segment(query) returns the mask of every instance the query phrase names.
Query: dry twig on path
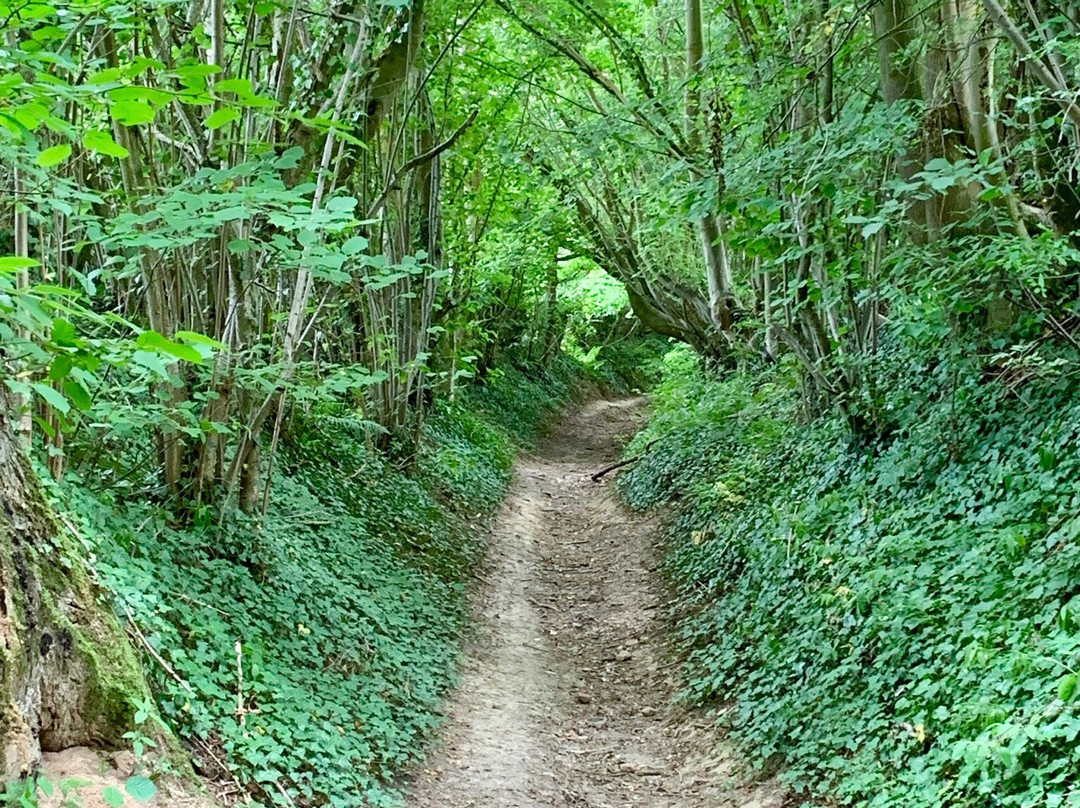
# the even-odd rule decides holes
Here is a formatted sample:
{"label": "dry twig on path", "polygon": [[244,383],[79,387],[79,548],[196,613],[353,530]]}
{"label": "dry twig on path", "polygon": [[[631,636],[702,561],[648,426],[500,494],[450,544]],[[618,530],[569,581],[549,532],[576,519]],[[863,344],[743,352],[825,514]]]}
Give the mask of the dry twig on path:
{"label": "dry twig on path", "polygon": [[594,482],[599,482],[604,476],[613,471],[631,464],[638,461],[643,458],[656,443],[658,438],[648,442],[642,452],[631,458],[617,462],[593,474],[590,479]]}

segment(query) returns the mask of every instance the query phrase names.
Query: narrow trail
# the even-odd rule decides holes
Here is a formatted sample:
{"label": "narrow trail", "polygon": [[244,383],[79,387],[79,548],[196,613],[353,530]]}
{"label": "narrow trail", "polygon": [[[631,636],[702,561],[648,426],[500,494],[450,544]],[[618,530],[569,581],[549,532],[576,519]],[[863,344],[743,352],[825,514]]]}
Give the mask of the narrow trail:
{"label": "narrow trail", "polygon": [[557,427],[536,455],[520,462],[516,480],[494,529],[485,585],[477,606],[479,626],[466,660],[462,685],[451,700],[443,742],[413,781],[407,806],[420,808],[780,808],[781,792],[771,783],[746,784],[738,779],[735,754],[717,740],[706,720],[670,706],[676,671],[665,651],[661,591],[654,574],[655,523],[626,511],[616,499],[610,482],[592,483],[589,475],[617,458],[621,445],[645,420],[643,399],[591,402]]}

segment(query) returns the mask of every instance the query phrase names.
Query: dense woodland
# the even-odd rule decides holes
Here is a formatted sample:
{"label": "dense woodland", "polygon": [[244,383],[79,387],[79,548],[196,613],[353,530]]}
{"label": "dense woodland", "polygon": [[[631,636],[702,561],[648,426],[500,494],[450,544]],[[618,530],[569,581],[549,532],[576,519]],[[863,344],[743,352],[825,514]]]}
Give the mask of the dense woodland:
{"label": "dense woodland", "polygon": [[0,0],[0,505],[0,715],[0,747],[9,801],[33,801],[40,753],[85,743],[136,746],[150,778],[191,769],[264,805],[393,805],[395,777],[430,737],[453,669],[470,568],[483,555],[481,523],[497,507],[515,455],[579,389],[656,389],[656,416],[629,452],[645,456],[619,482],[629,503],[669,513],[667,574],[680,602],[671,615],[692,703],[729,705],[723,725],[807,804],[877,806],[1080,806],[1077,691],[1080,672],[1077,371],[1080,356],[1080,6],[1071,0],[521,0],[17,0]]}

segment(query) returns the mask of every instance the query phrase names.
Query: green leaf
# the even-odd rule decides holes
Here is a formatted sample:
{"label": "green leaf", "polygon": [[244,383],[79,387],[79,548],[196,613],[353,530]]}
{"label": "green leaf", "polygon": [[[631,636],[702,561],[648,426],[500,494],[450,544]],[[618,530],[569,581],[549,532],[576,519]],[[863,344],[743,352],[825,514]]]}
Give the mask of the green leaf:
{"label": "green leaf", "polygon": [[297,167],[299,160],[304,156],[304,149],[299,146],[295,146],[286,150],[274,163],[274,168],[279,169],[291,169]]}
{"label": "green leaf", "polygon": [[49,117],[49,109],[41,103],[31,102],[16,107],[12,112],[12,116],[21,126],[30,131],[34,130]]}
{"label": "green leaf", "polygon": [[0,258],[0,271],[13,271],[38,266],[40,262],[38,260],[26,257],[14,256],[4,256]]}
{"label": "green leaf", "polygon": [[172,341],[155,331],[144,331],[137,339],[137,345],[145,350],[164,352],[182,360],[197,364],[203,362],[203,355],[193,347]]}
{"label": "green leaf", "polygon": [[862,238],[869,238],[875,235],[885,226],[885,222],[881,220],[869,222],[862,227]]}
{"label": "green leaf", "polygon": [[208,129],[215,130],[229,123],[237,120],[241,117],[241,113],[236,109],[227,107],[219,109],[210,115],[205,121],[205,125]]}
{"label": "green leaf", "polygon": [[116,81],[121,78],[121,73],[119,67],[115,67],[99,71],[90,75],[87,79],[87,83],[94,85],[108,84]]}
{"label": "green leaf", "polygon": [[1076,674],[1069,674],[1060,679],[1058,685],[1058,696],[1062,701],[1067,702],[1071,700],[1077,691],[1078,677]]}
{"label": "green leaf", "polygon": [[365,237],[359,236],[353,236],[344,242],[341,249],[344,254],[348,256],[358,254],[367,248],[369,242]]}
{"label": "green leaf", "polygon": [[106,803],[114,808],[121,808],[124,803],[124,796],[122,792],[114,786],[107,786],[103,791],[102,795]]}
{"label": "green leaf", "polygon": [[195,86],[202,85],[206,77],[220,73],[220,66],[197,63],[190,63],[176,67],[173,72],[186,86]]}
{"label": "green leaf", "polygon": [[65,378],[70,372],[74,365],[72,358],[66,354],[59,354],[52,362],[49,369],[48,378],[53,381],[58,381]]}
{"label": "green leaf", "polygon": [[159,353],[152,351],[141,350],[133,353],[131,358],[134,363],[154,373],[161,378],[165,379],[169,377],[169,373],[168,368],[161,358]]}
{"label": "green leaf", "polygon": [[929,183],[933,190],[939,192],[943,192],[953,186],[956,182],[956,177],[948,175],[940,175],[932,178]]}
{"label": "green leaf", "polygon": [[85,411],[89,410],[92,405],[92,398],[80,382],[73,379],[69,379],[63,382],[64,393],[78,409]]}
{"label": "green leaf", "polygon": [[39,153],[36,158],[36,163],[42,167],[51,167],[59,164],[64,161],[70,156],[72,149],[71,144],[60,144],[46,149]]}
{"label": "green leaf", "polygon": [[214,212],[214,218],[216,222],[236,221],[247,218],[251,215],[250,211],[242,205],[235,205],[225,209]]}
{"label": "green leaf", "polygon": [[62,318],[55,318],[52,323],[51,328],[51,339],[55,344],[67,347],[74,347],[77,343],[77,332],[75,326],[70,322]]}
{"label": "green leaf", "polygon": [[358,201],[353,197],[344,196],[332,198],[326,205],[328,211],[339,212],[354,212]]}
{"label": "green leaf", "polygon": [[47,384],[39,382],[34,382],[29,385],[42,399],[61,413],[66,414],[70,411],[70,405],[61,393],[51,386]]}
{"label": "green leaf", "polygon": [[156,106],[163,106],[169,103],[173,98],[172,94],[159,89],[140,85],[129,85],[110,90],[108,94],[111,101],[147,101]]}
{"label": "green leaf", "polygon": [[25,382],[12,378],[5,379],[5,384],[12,393],[17,396],[30,397],[32,394],[32,390]]}
{"label": "green leaf", "polygon": [[176,332],[174,336],[179,339],[189,343],[200,345],[204,345],[215,349],[222,350],[226,347],[223,343],[205,335],[195,332],[182,330]]}
{"label": "green leaf", "polygon": [[214,92],[230,92],[244,95],[253,93],[253,88],[250,80],[241,78],[233,78],[219,81],[214,84]]}
{"label": "green leaf", "polygon": [[110,107],[110,115],[120,123],[126,126],[132,126],[153,121],[156,113],[154,108],[144,101],[131,99],[115,100]]}
{"label": "green leaf", "polygon": [[146,777],[140,776],[134,776],[127,779],[125,787],[128,793],[134,798],[139,801],[144,802],[151,800],[157,793],[157,788],[153,781]]}
{"label": "green leaf", "polygon": [[83,143],[85,147],[91,151],[102,154],[119,158],[126,158],[129,154],[128,150],[116,143],[111,134],[103,130],[97,130],[86,133],[83,138]]}
{"label": "green leaf", "polygon": [[1041,469],[1045,471],[1050,471],[1057,467],[1057,456],[1051,448],[1044,446],[1040,446],[1038,450],[1039,462]]}

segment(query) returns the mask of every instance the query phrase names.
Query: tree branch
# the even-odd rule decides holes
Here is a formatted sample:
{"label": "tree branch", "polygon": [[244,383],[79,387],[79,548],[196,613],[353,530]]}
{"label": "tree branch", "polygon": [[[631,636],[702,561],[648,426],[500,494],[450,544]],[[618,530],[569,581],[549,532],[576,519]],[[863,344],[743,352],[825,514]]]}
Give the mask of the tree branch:
{"label": "tree branch", "polygon": [[405,174],[433,160],[453,145],[475,121],[479,113],[479,109],[474,109],[465,121],[446,140],[424,153],[412,158],[394,172],[376,201],[368,210],[367,219],[375,216],[391,191]]}

